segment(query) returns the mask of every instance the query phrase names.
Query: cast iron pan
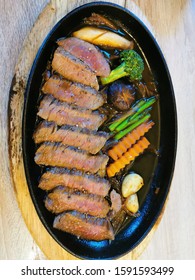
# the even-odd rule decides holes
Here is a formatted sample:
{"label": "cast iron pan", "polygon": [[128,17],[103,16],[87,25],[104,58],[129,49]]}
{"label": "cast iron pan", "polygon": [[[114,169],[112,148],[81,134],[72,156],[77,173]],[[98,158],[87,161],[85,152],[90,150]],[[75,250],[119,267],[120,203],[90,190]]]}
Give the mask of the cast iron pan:
{"label": "cast iron pan", "polygon": [[[25,94],[25,104],[23,118],[23,153],[26,176],[31,196],[41,221],[52,236],[63,248],[79,258],[90,259],[115,259],[127,253],[136,247],[150,231],[161,212],[169,190],[173,174],[176,154],[177,134],[177,128],[176,107],[173,89],[168,69],[160,49],[152,35],[139,19],[134,16],[131,12],[117,5],[104,2],[96,2],[84,5],[72,11],[59,21],[48,35],[44,41],[38,52],[31,70]],[[140,216],[129,220],[116,236],[114,241],[106,241],[96,242],[79,239],[72,235],[54,229],[52,225],[54,216],[45,209],[43,201],[46,193],[37,187],[41,172],[41,168],[34,163],[35,146],[32,137],[35,125],[37,109],[37,103],[42,80],[42,74],[46,68],[47,63],[56,47],[55,43],[58,38],[67,36],[81,21],[85,17],[89,16],[93,12],[102,13],[107,15],[114,19],[118,19],[131,34],[138,43],[142,52],[144,54],[156,81],[160,98],[158,103],[154,107],[153,119],[156,125],[148,138],[159,151],[159,156],[157,157],[151,154],[147,154],[138,160],[133,167],[133,171],[139,171],[144,178],[145,184],[143,189],[139,192],[140,208]]]}

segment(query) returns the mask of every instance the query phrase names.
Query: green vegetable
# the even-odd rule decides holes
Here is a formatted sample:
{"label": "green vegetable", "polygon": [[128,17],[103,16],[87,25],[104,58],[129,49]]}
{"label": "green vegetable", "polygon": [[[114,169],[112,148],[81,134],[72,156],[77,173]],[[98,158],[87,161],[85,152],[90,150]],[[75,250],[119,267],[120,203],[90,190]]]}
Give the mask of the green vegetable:
{"label": "green vegetable", "polygon": [[139,107],[137,111],[132,117],[132,119],[136,118],[138,115],[146,109],[148,108],[153,104],[154,104],[157,99],[157,96],[153,96],[151,97],[145,100],[147,101],[142,105],[144,106]]}
{"label": "green vegetable", "polygon": [[129,126],[125,129],[121,131],[114,136],[114,139],[118,140],[120,139],[130,132],[141,124],[148,120],[151,116],[152,115],[148,114],[146,115],[142,118],[136,122]]}
{"label": "green vegetable", "polygon": [[134,123],[138,121],[144,117],[145,115],[149,113],[149,111],[153,108],[151,107],[150,107],[146,109],[141,113],[138,114],[138,116],[136,112],[133,116],[130,116],[124,120],[121,124],[116,127],[115,131],[119,132],[120,131],[124,129],[128,126],[129,126]]}
{"label": "green vegetable", "polygon": [[145,99],[140,99],[139,101],[134,104],[128,112],[122,115],[115,121],[109,126],[110,131],[114,131],[118,125],[122,123],[124,119],[125,120],[128,117],[134,115],[132,114],[136,113],[139,108],[144,104],[145,104]]}
{"label": "green vegetable", "polygon": [[147,111],[141,115],[140,114],[150,107],[157,99],[157,96],[153,96],[149,98],[144,98],[137,101],[131,108],[128,112],[122,115],[115,121],[109,126],[110,131],[118,131],[118,132],[126,127],[126,126],[131,124],[138,120],[147,113]]}
{"label": "green vegetable", "polygon": [[111,72],[109,76],[107,77],[103,77],[101,78],[101,82],[104,86],[105,85],[121,78],[124,77],[128,76],[131,82],[132,81],[141,80],[142,78],[142,73],[144,69],[144,64],[143,60],[139,54],[136,51],[132,50],[125,50],[120,53],[120,56],[122,63],[117,67],[113,70]]}

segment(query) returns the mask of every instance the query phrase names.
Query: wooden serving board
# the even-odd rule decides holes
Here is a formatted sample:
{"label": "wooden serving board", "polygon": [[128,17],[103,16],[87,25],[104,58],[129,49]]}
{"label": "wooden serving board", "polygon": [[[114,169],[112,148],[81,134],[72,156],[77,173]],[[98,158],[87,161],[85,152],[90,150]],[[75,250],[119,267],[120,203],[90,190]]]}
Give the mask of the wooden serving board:
{"label": "wooden serving board", "polygon": [[[10,168],[15,192],[19,207],[21,211],[26,224],[31,234],[38,245],[48,259],[58,260],[60,259],[65,260],[75,260],[77,258],[66,251],[52,238],[43,225],[38,216],[33,204],[28,188],[25,175],[22,151],[22,121],[24,98],[24,94],[26,83],[28,79],[28,75],[37,52],[42,42],[48,33],[56,23],[58,21],[71,10],[80,4],[79,1],[64,1],[56,0],[50,2],[44,9],[38,18],[26,40],[25,40],[23,48],[17,64],[10,94],[9,111],[9,142]],[[152,236],[160,221],[163,213],[163,210],[154,226],[145,239],[132,251],[120,259],[132,260],[130,259],[137,259],[145,249],[152,237]],[[122,5],[124,1],[111,1]],[[80,1],[84,4],[93,1]]]}

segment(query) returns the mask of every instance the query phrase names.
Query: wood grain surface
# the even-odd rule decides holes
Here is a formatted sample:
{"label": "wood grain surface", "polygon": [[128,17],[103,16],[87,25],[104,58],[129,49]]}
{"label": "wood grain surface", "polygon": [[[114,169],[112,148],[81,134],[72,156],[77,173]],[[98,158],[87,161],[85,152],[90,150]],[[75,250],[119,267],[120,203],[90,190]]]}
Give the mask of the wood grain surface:
{"label": "wood grain surface", "polygon": [[[171,75],[175,91],[178,114],[178,123],[179,127],[177,160],[169,198],[161,223],[153,236],[149,235],[143,244],[134,252],[124,257],[126,259],[133,259],[137,258],[146,259],[195,259],[195,220],[193,216],[195,208],[194,198],[195,190],[195,182],[194,178],[195,162],[194,158],[195,150],[195,126],[194,90],[195,74],[195,40],[194,36],[195,16],[195,1],[175,0],[161,0],[155,1],[149,0],[131,1],[115,0],[109,2],[117,3],[129,9],[143,21],[153,34],[158,42],[166,59]],[[26,182],[21,180],[23,171],[19,162],[14,158],[18,164],[17,175],[15,179],[19,181],[21,187],[24,192],[22,197],[18,194],[11,179],[8,153],[9,149],[8,140],[8,113],[9,91],[13,77],[15,73],[25,78],[44,34],[47,34],[47,29],[68,12],[74,8],[91,1],[78,1],[74,0],[66,1],[38,1],[0,0],[0,37],[2,57],[0,67],[0,87],[1,91],[0,116],[0,155],[1,159],[0,172],[0,186],[1,190],[0,201],[0,259],[42,259],[49,258],[56,259],[60,258],[73,259],[72,255],[68,254],[59,248],[58,254],[48,255],[43,250],[41,242],[53,242],[46,232],[42,239],[37,240],[36,236],[32,237],[28,230],[29,226],[24,221],[29,221],[28,215],[32,215],[31,228],[37,227],[38,220],[35,213],[29,213],[33,206],[30,201],[25,213],[26,217],[22,217],[20,209],[26,202],[29,195],[24,186]],[[15,120],[21,120],[21,116],[15,110]],[[17,142],[13,142],[19,153],[21,148]],[[14,90],[18,91],[24,85],[20,83]],[[16,101],[22,107],[22,96]],[[30,54],[31,60],[24,56],[24,52]],[[39,224],[40,232],[44,231],[43,225]],[[39,37],[36,32],[40,32]]]}

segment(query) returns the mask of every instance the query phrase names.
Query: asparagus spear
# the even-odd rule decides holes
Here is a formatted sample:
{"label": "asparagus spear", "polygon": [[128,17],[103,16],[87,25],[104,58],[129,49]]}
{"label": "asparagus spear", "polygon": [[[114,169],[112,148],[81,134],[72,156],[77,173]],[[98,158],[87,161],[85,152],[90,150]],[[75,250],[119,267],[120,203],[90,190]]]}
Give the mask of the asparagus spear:
{"label": "asparagus spear", "polygon": [[131,117],[131,121],[132,120],[135,118],[142,112],[146,109],[150,107],[156,100],[158,98],[155,96],[153,96],[147,99],[146,98],[142,99],[141,99],[133,105],[133,106],[128,112],[124,114],[115,121],[109,126],[110,131],[114,131],[115,130],[120,131],[117,128],[123,121],[130,117]]}
{"label": "asparagus spear", "polygon": [[145,104],[142,105],[144,106],[139,107],[137,111],[132,117],[132,119],[136,118],[138,115],[146,109],[148,108],[153,104],[154,104],[157,99],[157,97],[155,96],[151,96],[153,97],[148,98]]}
{"label": "asparagus spear", "polygon": [[142,118],[136,122],[129,126],[125,129],[117,133],[114,137],[114,139],[118,140],[120,139],[130,132],[137,127],[149,119],[151,115],[149,114],[146,115]]}
{"label": "asparagus spear", "polygon": [[134,117],[135,114],[131,116],[130,116],[124,120],[121,124],[116,127],[115,131],[119,132],[120,131],[124,129],[128,126],[129,126],[134,123],[141,119],[146,115],[147,115],[152,108],[153,107],[150,107],[146,109],[142,112],[136,116]]}
{"label": "asparagus spear", "polygon": [[114,131],[119,124],[128,117],[133,115],[138,109],[140,107],[145,103],[145,100],[143,99],[141,99],[137,102],[136,102],[128,112],[122,115],[115,121],[109,126],[110,131]]}

